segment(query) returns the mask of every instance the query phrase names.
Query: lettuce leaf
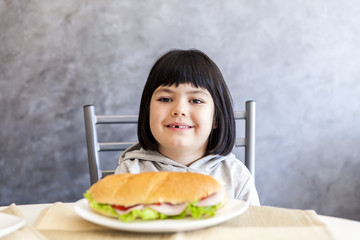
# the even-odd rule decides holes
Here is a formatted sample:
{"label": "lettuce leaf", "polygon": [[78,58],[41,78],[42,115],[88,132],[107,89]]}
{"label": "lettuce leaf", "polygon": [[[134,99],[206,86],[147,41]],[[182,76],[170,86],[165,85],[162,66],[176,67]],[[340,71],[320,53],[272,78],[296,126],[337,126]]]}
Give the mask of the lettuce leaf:
{"label": "lettuce leaf", "polygon": [[198,218],[207,217],[213,217],[215,214],[218,208],[220,207],[221,203],[217,204],[217,205],[202,207],[196,206],[196,203],[199,201],[192,201],[194,202],[190,202],[187,206],[187,209],[190,213],[192,217],[198,219]]}
{"label": "lettuce leaf", "polygon": [[143,208],[145,209],[136,209],[126,214],[120,215],[118,216],[119,220],[126,222],[132,221],[139,217],[140,219],[144,220],[148,220],[163,219],[167,218],[167,215],[163,214],[160,213],[152,209],[148,208]]}
{"label": "lettuce leaf", "polygon": [[143,220],[147,220],[166,219],[178,219],[185,218],[186,216],[186,210],[185,210],[181,213],[178,215],[170,216],[156,211],[150,208],[145,208],[141,209],[135,209],[132,211],[126,214],[118,215],[119,220],[120,220],[124,222],[129,222],[134,220],[138,218]]}
{"label": "lettuce leaf", "polygon": [[85,198],[89,201],[90,207],[94,209],[102,212],[107,215],[113,216],[114,217],[118,217],[118,213],[114,210],[112,206],[107,204],[103,204],[95,202],[89,193],[90,192],[86,192],[84,195]]}
{"label": "lettuce leaf", "polygon": [[89,202],[91,207],[96,210],[104,213],[104,214],[113,216],[124,222],[128,222],[133,221],[138,218],[144,220],[167,219],[181,219],[186,217],[188,213],[194,218],[198,219],[204,217],[214,217],[215,213],[221,204],[221,203],[213,206],[205,207],[200,207],[196,206],[197,201],[190,202],[185,210],[181,213],[179,215],[171,216],[158,212],[150,208],[136,209],[126,214],[119,215],[110,204],[103,204],[95,202],[89,193],[90,192],[85,192],[84,196]]}

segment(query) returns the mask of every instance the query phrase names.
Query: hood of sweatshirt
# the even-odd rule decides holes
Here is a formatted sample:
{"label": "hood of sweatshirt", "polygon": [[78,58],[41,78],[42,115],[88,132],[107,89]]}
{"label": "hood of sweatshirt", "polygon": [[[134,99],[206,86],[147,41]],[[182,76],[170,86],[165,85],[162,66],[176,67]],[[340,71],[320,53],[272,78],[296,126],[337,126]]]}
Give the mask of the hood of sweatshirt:
{"label": "hood of sweatshirt", "polygon": [[223,161],[228,160],[231,158],[236,159],[235,155],[232,153],[226,156],[216,155],[208,155],[194,162],[188,166],[178,163],[175,161],[162,155],[162,154],[157,151],[145,150],[141,147],[139,143],[137,143],[124,151],[120,157],[119,162],[120,166],[122,162],[130,160],[139,159],[139,160],[152,162],[157,166],[159,171],[171,171],[173,167],[173,169],[182,169],[183,171],[200,172],[210,172],[215,169],[216,169],[219,164]]}

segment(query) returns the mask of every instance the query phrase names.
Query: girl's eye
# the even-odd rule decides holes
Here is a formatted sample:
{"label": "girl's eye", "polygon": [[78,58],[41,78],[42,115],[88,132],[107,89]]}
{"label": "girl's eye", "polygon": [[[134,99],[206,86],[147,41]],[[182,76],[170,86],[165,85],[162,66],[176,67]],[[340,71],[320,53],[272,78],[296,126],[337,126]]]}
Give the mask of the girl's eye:
{"label": "girl's eye", "polygon": [[169,98],[163,97],[161,99],[160,97],[158,101],[163,102],[169,102],[173,101]]}
{"label": "girl's eye", "polygon": [[203,101],[199,99],[194,99],[189,102],[196,104],[200,104],[204,102]]}

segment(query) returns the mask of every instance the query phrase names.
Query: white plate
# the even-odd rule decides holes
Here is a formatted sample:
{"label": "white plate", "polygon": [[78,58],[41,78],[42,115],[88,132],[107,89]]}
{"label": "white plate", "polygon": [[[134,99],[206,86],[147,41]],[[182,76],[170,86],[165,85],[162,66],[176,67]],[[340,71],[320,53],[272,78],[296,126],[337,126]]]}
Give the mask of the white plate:
{"label": "white plate", "polygon": [[2,213],[0,213],[0,238],[13,232],[24,226],[26,222],[25,219],[13,215]]}
{"label": "white plate", "polygon": [[75,203],[74,210],[79,216],[91,222],[107,227],[122,230],[136,232],[171,232],[195,230],[216,225],[229,220],[241,214],[247,210],[248,206],[245,201],[235,200],[228,200],[224,207],[219,209],[216,213],[214,217],[201,219],[194,219],[189,217],[182,219],[151,220],[151,221],[136,220],[132,222],[126,223],[114,218],[107,217],[99,214],[92,210],[89,205],[87,199],[81,199]]}

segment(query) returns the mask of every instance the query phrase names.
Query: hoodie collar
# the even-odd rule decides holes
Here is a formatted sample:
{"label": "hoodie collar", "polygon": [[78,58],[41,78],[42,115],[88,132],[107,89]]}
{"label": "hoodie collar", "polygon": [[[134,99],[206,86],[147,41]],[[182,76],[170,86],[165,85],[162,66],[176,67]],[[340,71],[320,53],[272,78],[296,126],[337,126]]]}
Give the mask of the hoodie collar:
{"label": "hoodie collar", "polygon": [[188,166],[181,164],[173,160],[162,155],[160,152],[151,150],[145,150],[141,147],[139,143],[138,143],[125,150],[122,154],[120,158],[119,162],[126,161],[124,160],[139,159],[145,161],[150,161],[156,163],[161,163],[167,165],[171,165],[171,166],[185,169],[188,171],[204,172],[209,172],[216,168],[220,163],[226,159],[235,157],[232,153],[227,156],[215,155],[208,155],[194,162]]}

